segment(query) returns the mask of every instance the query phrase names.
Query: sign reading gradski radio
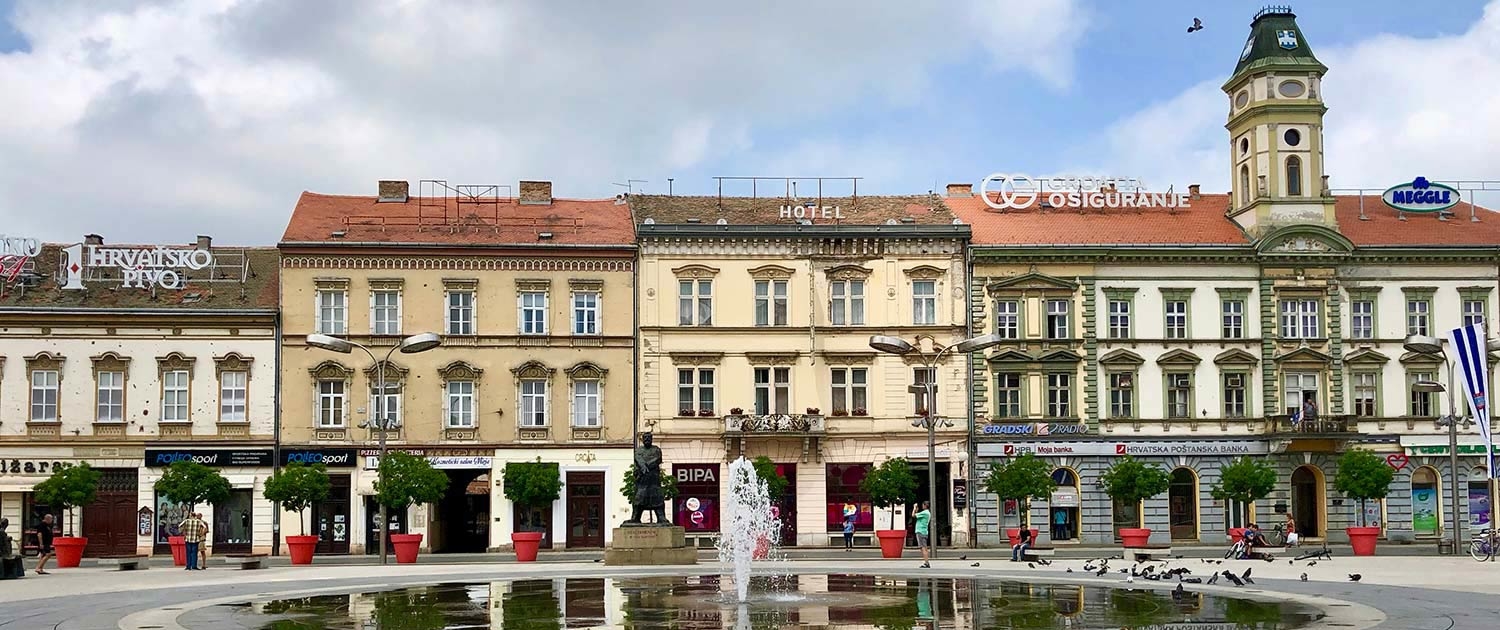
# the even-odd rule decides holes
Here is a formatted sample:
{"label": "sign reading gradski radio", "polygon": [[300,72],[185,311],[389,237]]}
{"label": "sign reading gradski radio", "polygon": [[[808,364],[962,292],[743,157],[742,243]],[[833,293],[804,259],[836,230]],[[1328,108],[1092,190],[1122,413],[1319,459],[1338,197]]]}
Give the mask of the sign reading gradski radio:
{"label": "sign reading gradski radio", "polygon": [[111,247],[80,243],[63,249],[63,270],[67,279],[62,287],[66,290],[85,290],[85,268],[111,268],[119,271],[120,288],[141,288],[181,289],[186,285],[183,278],[185,271],[205,269],[213,264],[213,255],[209,250],[196,248],[142,247]]}

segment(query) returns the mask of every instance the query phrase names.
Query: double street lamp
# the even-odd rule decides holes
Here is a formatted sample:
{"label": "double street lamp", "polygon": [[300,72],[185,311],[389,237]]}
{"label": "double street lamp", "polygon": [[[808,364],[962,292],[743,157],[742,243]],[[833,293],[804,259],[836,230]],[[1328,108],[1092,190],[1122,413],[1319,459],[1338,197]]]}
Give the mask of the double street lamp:
{"label": "double street lamp", "polygon": [[[928,458],[929,509],[937,509],[937,482],[935,462],[935,432],[940,419],[937,409],[937,371],[943,359],[952,352],[965,354],[990,348],[1000,343],[1003,339],[997,334],[982,335],[970,338],[945,346],[938,342],[935,337],[926,334],[915,337],[912,343],[896,336],[876,335],[870,337],[868,346],[880,352],[898,355],[917,354],[928,371],[926,382],[908,387],[908,391],[924,394],[926,416],[919,413],[912,426],[926,427],[928,434]],[[930,342],[934,350],[930,353],[921,351],[921,344],[924,339]],[[945,422],[946,426],[952,426],[952,422]]]}
{"label": "double street lamp", "polygon": [[[368,346],[342,338],[324,334],[307,335],[306,342],[310,346],[343,354],[351,353],[355,347],[365,352],[374,364],[376,383],[375,409],[371,420],[361,424],[360,428],[371,428],[378,431],[379,456],[383,462],[387,449],[387,431],[401,427],[399,421],[386,415],[384,405],[386,398],[385,373],[390,357],[398,350],[404,354],[414,354],[433,349],[441,344],[441,338],[437,333],[425,332],[406,337],[388,351],[382,359],[377,360],[373,351]],[[379,516],[379,542],[382,566],[388,562],[387,537],[388,524],[387,507],[381,502]]]}

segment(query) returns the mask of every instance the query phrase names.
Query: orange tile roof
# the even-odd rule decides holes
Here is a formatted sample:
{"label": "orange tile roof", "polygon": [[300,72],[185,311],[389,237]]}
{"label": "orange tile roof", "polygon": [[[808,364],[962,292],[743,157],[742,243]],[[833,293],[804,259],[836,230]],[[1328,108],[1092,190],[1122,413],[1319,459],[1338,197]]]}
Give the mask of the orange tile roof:
{"label": "orange tile roof", "polygon": [[[639,221],[649,219],[658,224],[681,224],[691,222],[714,224],[721,219],[730,225],[797,225],[799,220],[794,216],[783,216],[783,208],[789,212],[805,212],[808,205],[817,205],[817,200],[804,198],[799,200],[776,197],[632,195],[629,200]],[[889,221],[907,221],[920,225],[949,225],[955,217],[936,195],[862,195],[858,197],[825,197],[810,220],[815,225],[835,224],[848,225],[882,225]]]}
{"label": "orange tile roof", "polygon": [[[378,202],[375,196],[347,196],[302,192],[282,239],[282,244],[311,243],[326,245],[363,243],[472,246],[495,245],[568,245],[629,246],[634,244],[634,230],[629,207],[609,199],[587,200],[554,198],[549,205],[518,204],[516,198],[493,198],[461,203],[455,198],[411,197],[405,202]],[[541,239],[542,233],[551,233],[551,238]]]}
{"label": "orange tile roof", "polygon": [[[9,308],[120,309],[139,309],[146,310],[175,309],[201,311],[228,310],[256,310],[275,311],[279,302],[279,281],[280,251],[270,247],[211,247],[219,266],[206,268],[200,272],[178,270],[186,275],[182,289],[121,289],[118,280],[85,280],[86,290],[62,290],[57,271],[61,266],[65,244],[44,244],[41,252],[34,260],[35,273],[42,275],[39,286],[24,289],[10,284],[0,294],[0,313]],[[108,248],[151,249],[156,245],[109,244]],[[218,281],[204,281],[203,277],[213,277]],[[179,247],[193,248],[191,243]]]}
{"label": "orange tile roof", "polygon": [[993,209],[976,194],[972,196],[947,196],[944,201],[960,219],[972,226],[974,245],[1042,246],[1040,245],[1247,245],[1249,240],[1236,224],[1223,216],[1229,205],[1228,194],[1203,194],[1191,201],[1188,208],[1145,208],[1115,209],[1041,208],[1042,198],[1028,208],[1002,211]]}
{"label": "orange tile roof", "polygon": [[1385,205],[1380,195],[1365,195],[1362,200],[1365,220],[1361,220],[1361,196],[1339,196],[1334,209],[1341,233],[1357,246],[1481,246],[1500,247],[1500,212],[1477,206],[1472,211],[1479,221],[1470,221],[1470,204],[1466,201],[1450,209],[1453,214],[1447,221],[1440,221],[1436,214],[1405,213],[1406,221],[1401,221],[1397,211]]}

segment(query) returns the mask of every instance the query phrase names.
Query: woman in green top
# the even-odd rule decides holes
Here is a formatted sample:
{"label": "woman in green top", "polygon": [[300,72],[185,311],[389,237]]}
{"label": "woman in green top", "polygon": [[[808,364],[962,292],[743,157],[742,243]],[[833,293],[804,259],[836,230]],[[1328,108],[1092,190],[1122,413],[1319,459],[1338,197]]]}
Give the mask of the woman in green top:
{"label": "woman in green top", "polygon": [[920,510],[915,515],[915,531],[917,542],[923,557],[922,568],[930,568],[930,523],[931,515],[929,509],[929,503],[924,501],[920,505]]}

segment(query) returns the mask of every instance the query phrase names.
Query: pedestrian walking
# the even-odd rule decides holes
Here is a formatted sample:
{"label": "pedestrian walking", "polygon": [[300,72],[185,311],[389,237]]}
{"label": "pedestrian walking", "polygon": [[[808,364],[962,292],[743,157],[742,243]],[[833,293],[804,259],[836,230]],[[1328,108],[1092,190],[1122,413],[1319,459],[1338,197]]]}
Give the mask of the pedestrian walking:
{"label": "pedestrian walking", "polygon": [[919,511],[914,516],[915,523],[914,527],[917,543],[922,553],[923,561],[921,568],[930,568],[930,526],[931,516],[929,502],[921,502]]}
{"label": "pedestrian walking", "polygon": [[207,524],[201,517],[200,513],[194,512],[178,526],[186,544],[186,570],[201,570],[205,567],[200,566],[199,559],[200,547],[206,539],[209,532]]}
{"label": "pedestrian walking", "polygon": [[843,536],[846,551],[852,551],[853,547],[853,539],[855,523],[855,515],[851,513],[844,514],[843,529]]}
{"label": "pedestrian walking", "polygon": [[35,572],[40,575],[49,574],[45,569],[48,561],[53,557],[54,516],[50,513],[44,515],[37,528],[40,550],[40,558]]}

